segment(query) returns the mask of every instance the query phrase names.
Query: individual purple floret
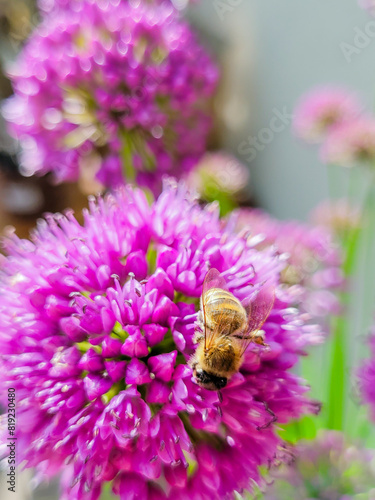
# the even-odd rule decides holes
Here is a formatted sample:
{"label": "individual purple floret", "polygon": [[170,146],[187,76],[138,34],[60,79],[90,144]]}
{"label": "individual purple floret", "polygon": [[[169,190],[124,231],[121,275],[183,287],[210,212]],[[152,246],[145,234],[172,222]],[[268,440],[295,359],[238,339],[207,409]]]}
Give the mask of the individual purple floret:
{"label": "individual purple floret", "polygon": [[73,2],[70,9],[61,9],[57,15],[46,16],[29,40],[10,72],[15,94],[4,106],[4,114],[10,125],[11,132],[19,139],[22,147],[21,162],[25,174],[53,172],[56,182],[78,180],[89,162],[100,160],[96,179],[106,187],[113,188],[125,182],[135,182],[156,192],[160,192],[162,175],[166,174],[178,177],[188,172],[204,152],[211,123],[209,105],[218,77],[218,71],[206,52],[199,44],[186,23],[180,19],[175,9],[167,3],[134,2],[82,0]]}
{"label": "individual purple floret", "polygon": [[[93,500],[98,498],[104,484],[110,482],[116,495],[123,499],[221,500],[234,497],[234,490],[250,489],[260,479],[259,466],[272,463],[280,442],[274,422],[282,424],[319,409],[306,395],[308,387],[292,370],[308,345],[321,341],[320,329],[305,322],[305,315],[291,305],[294,299],[279,287],[283,263],[273,249],[257,250],[249,239],[224,231],[215,204],[202,209],[183,187],[168,182],[159,198],[150,205],[142,191],[128,187],[98,200],[92,199],[81,226],[71,212],[49,216],[40,221],[31,241],[18,239],[13,233],[5,241],[6,256],[1,263],[0,339],[2,384],[2,401],[6,402],[8,386],[16,389],[18,457],[28,467],[35,467],[41,478],[62,473],[62,500]],[[267,348],[252,343],[246,352],[244,364],[220,393],[197,386],[188,362],[195,349],[193,339],[203,281],[209,267],[216,267],[228,283],[229,290],[241,301],[250,301],[266,282],[276,287],[276,302],[264,326]]]}

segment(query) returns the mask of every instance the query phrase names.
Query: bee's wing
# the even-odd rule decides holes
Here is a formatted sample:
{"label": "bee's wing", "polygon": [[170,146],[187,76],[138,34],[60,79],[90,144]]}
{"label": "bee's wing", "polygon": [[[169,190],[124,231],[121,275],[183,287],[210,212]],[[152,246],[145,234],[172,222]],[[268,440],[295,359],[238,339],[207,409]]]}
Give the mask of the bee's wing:
{"label": "bee's wing", "polygon": [[[262,327],[269,315],[273,307],[275,299],[275,287],[272,285],[264,285],[260,290],[254,300],[246,307],[248,318],[248,325],[247,329],[244,333],[244,337],[241,355],[245,352],[250,343],[256,339],[256,334]],[[264,344],[260,338],[257,343]]]}
{"label": "bee's wing", "polygon": [[[205,348],[206,349],[209,347],[213,339],[217,333],[217,331],[208,331],[207,326],[206,317],[205,296],[206,292],[212,288],[219,288],[226,289],[226,282],[217,269],[211,268],[206,274],[203,285],[202,296],[202,306],[203,310],[205,331],[204,330]],[[222,317],[218,324],[222,322],[224,318]]]}
{"label": "bee's wing", "polygon": [[208,290],[212,288],[219,288],[226,289],[226,282],[224,278],[222,276],[217,269],[213,268],[211,268],[206,274],[203,285],[203,289],[202,296],[203,297]]}

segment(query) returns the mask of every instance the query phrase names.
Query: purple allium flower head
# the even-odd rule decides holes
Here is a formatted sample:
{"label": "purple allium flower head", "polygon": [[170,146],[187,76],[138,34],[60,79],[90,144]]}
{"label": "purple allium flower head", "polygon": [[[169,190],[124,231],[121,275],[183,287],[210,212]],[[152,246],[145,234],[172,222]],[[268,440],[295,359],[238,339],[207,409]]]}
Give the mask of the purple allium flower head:
{"label": "purple allium flower head", "polygon": [[61,9],[58,15],[47,16],[33,34],[10,72],[15,94],[4,106],[4,115],[10,123],[13,134],[20,139],[23,152],[20,160],[27,174],[53,172],[57,181],[76,180],[88,159],[101,159],[101,165],[96,177],[104,186],[112,188],[122,183],[132,181],[160,193],[162,176],[167,173],[177,177],[188,172],[204,152],[211,121],[208,109],[218,76],[218,70],[185,23],[170,4],[129,3],[118,0],[99,2],[92,0],[74,1],[71,9]]}
{"label": "purple allium flower head", "polygon": [[[114,492],[121,498],[195,500],[232,498],[233,491],[251,487],[252,481],[259,480],[258,466],[272,461],[280,441],[275,431],[273,413],[280,424],[318,409],[307,397],[305,382],[290,371],[308,345],[322,340],[318,327],[306,323],[304,314],[289,306],[294,299],[278,287],[283,263],[272,249],[257,250],[247,238],[224,231],[215,204],[202,209],[190,196],[184,187],[168,182],[158,199],[150,206],[142,192],[129,186],[103,199],[91,199],[82,227],[70,211],[63,215],[50,215],[40,222],[30,242],[11,235],[4,241],[7,255],[1,262],[0,344],[1,348],[2,397],[6,400],[8,387],[16,388],[18,457],[29,467],[36,467],[42,477],[62,472],[63,500],[97,500],[103,483],[112,482]],[[255,344],[247,350],[243,366],[221,393],[205,390],[196,384],[188,361],[194,350],[193,338],[204,277],[210,266],[218,269],[225,278],[232,293],[242,301],[250,300],[266,282],[276,286],[276,301],[264,327],[269,350]]]}
{"label": "purple allium flower head", "polygon": [[361,163],[368,163],[372,165],[375,160],[375,118],[371,116],[362,116],[360,118],[340,124],[332,128],[328,134],[321,150],[321,158],[325,163],[339,165],[345,167],[351,167],[356,164]]}
{"label": "purple allium flower head", "polygon": [[243,209],[235,210],[228,220],[228,227],[237,231],[249,231],[250,235],[256,238],[258,248],[274,247],[284,260],[284,268],[281,274],[281,281],[293,296],[297,302],[301,302],[305,310],[314,317],[323,317],[340,312],[339,302],[334,292],[343,286],[343,276],[340,268],[341,258],[339,250],[332,238],[331,233],[324,228],[293,221],[283,222],[258,209]]}
{"label": "purple allium flower head", "polygon": [[335,431],[321,431],[314,440],[300,441],[294,449],[289,450],[290,463],[279,468],[271,469],[271,476],[275,482],[265,491],[264,496],[265,500],[294,500],[318,498],[322,500],[331,500],[370,499],[375,497],[375,457],[374,450],[365,449],[362,445],[348,442],[343,433]]}
{"label": "purple allium flower head", "polygon": [[308,142],[320,142],[326,134],[334,125],[351,120],[359,115],[361,111],[361,106],[356,96],[351,94],[348,90],[337,87],[329,86],[315,89],[303,97],[295,111],[295,116],[293,126],[297,135]]}

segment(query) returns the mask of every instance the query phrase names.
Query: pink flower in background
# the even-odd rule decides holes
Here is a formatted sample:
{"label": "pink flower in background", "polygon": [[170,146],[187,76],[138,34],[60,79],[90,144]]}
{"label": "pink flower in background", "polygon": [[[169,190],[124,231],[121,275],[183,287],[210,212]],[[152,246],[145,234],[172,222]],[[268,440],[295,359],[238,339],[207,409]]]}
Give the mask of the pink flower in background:
{"label": "pink flower in background", "polygon": [[343,276],[340,268],[341,262],[340,251],[333,241],[331,235],[325,228],[310,226],[300,222],[280,221],[259,209],[244,209],[235,210],[228,219],[228,229],[243,234],[247,233],[250,238],[254,237],[257,241],[257,248],[273,248],[284,258],[284,268],[281,274],[281,282],[287,287],[297,303],[302,303],[302,307],[313,317],[324,317],[330,314],[337,314],[340,309],[338,300],[334,292],[343,286]]}
{"label": "pink flower in background", "polygon": [[55,14],[57,10],[70,8],[74,10],[77,4],[84,0],[37,0],[37,5],[40,11],[45,14],[53,13]]}
{"label": "pink flower in background", "polygon": [[374,451],[366,449],[363,445],[349,442],[343,433],[336,431],[321,431],[314,440],[301,440],[294,448],[290,447],[286,454],[289,458],[289,465],[271,469],[272,485],[265,490],[263,498],[267,500],[296,500],[318,498],[322,500],[351,500],[371,499],[375,497],[375,469],[374,464],[375,458]]}
{"label": "pink flower in background", "polygon": [[339,199],[337,200],[326,200],[319,204],[314,210],[311,215],[312,222],[316,225],[322,226],[340,238],[346,237],[352,231],[361,227],[362,221],[361,223],[362,216],[361,211],[358,206],[350,204],[347,199]]}
{"label": "pink flower in background", "polygon": [[[1,269],[0,338],[1,391],[2,401],[6,400],[8,387],[15,387],[17,400],[18,459],[37,469],[40,478],[62,473],[63,499],[88,500],[98,499],[103,484],[111,481],[115,494],[122,498],[193,500],[234,498],[234,490],[248,489],[260,479],[258,467],[273,462],[280,441],[273,423],[273,412],[281,425],[318,409],[306,396],[307,386],[291,370],[308,345],[321,340],[319,329],[306,323],[305,315],[291,307],[294,298],[279,287],[280,273],[284,264],[272,248],[257,250],[248,239],[223,230],[216,207],[202,208],[192,200],[184,187],[168,184],[158,199],[150,206],[141,190],[128,187],[103,199],[91,200],[82,227],[70,212],[50,216],[40,222],[30,241],[10,235],[4,244],[9,257],[3,257]],[[203,280],[209,267],[215,267],[223,274],[232,293],[241,300],[250,300],[266,281],[277,288],[275,305],[264,326],[268,350],[255,344],[249,347],[242,368],[222,391],[222,401],[217,393],[203,389],[195,383],[188,361],[194,350],[193,338]]]}
{"label": "pink flower in background", "polygon": [[372,164],[375,160],[375,119],[369,116],[365,116],[358,119],[339,124],[330,131],[321,149],[321,158],[325,163],[339,165],[345,167],[349,167],[359,163],[368,163]]}
{"label": "pink flower in background", "polygon": [[358,0],[358,2],[361,8],[368,10],[371,14],[374,14],[375,12],[375,1],[373,0]]}
{"label": "pink flower in background", "polygon": [[240,199],[245,196],[245,190],[249,183],[250,177],[249,169],[235,157],[225,152],[209,152],[204,155],[199,162],[189,174],[187,178],[187,183],[191,188],[199,193],[202,198],[211,201],[218,198],[218,195],[223,192],[234,199]]}
{"label": "pink flower in background", "polygon": [[[54,13],[60,9],[65,9],[69,8],[74,10],[76,8],[76,4],[84,0],[37,0],[37,4],[40,11],[46,14]],[[190,4],[196,4],[201,0],[145,0],[149,3],[160,4],[167,3],[171,3],[176,9],[181,10],[185,8]],[[118,0],[121,1],[131,3],[131,0]]]}
{"label": "pink flower in background", "polygon": [[362,107],[356,96],[345,89],[333,86],[316,88],[302,98],[295,111],[294,128],[297,135],[308,142],[320,142],[324,137],[335,125],[350,121],[360,115]]}
{"label": "pink flower in background", "polygon": [[20,141],[22,148],[21,164],[26,174],[53,172],[56,181],[77,180],[84,165],[100,160],[101,164],[96,179],[111,189],[125,182],[133,182],[159,193],[164,173],[180,177],[193,167],[205,150],[210,124],[209,101],[214,92],[218,75],[218,70],[190,30],[171,6],[165,3],[159,5],[142,2],[135,4],[113,0],[98,2],[94,0],[74,1],[74,8],[61,10],[58,15],[47,16],[31,37],[11,71],[11,76],[15,94],[6,104],[4,111],[12,132]]}

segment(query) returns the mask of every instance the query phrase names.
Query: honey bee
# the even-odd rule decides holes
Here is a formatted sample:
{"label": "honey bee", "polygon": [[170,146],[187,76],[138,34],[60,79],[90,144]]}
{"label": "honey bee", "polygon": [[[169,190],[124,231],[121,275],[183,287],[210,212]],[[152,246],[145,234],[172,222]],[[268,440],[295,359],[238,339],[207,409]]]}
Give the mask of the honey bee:
{"label": "honey bee", "polygon": [[263,285],[254,300],[246,307],[227,289],[226,282],[217,269],[210,269],[205,277],[201,299],[201,308],[198,314],[198,322],[199,330],[195,336],[196,350],[190,361],[194,376],[198,384],[206,389],[218,391],[226,386],[228,381],[240,368],[243,362],[243,356],[251,341],[266,346],[260,330],[270,313],[275,299],[275,291],[273,285]]}

